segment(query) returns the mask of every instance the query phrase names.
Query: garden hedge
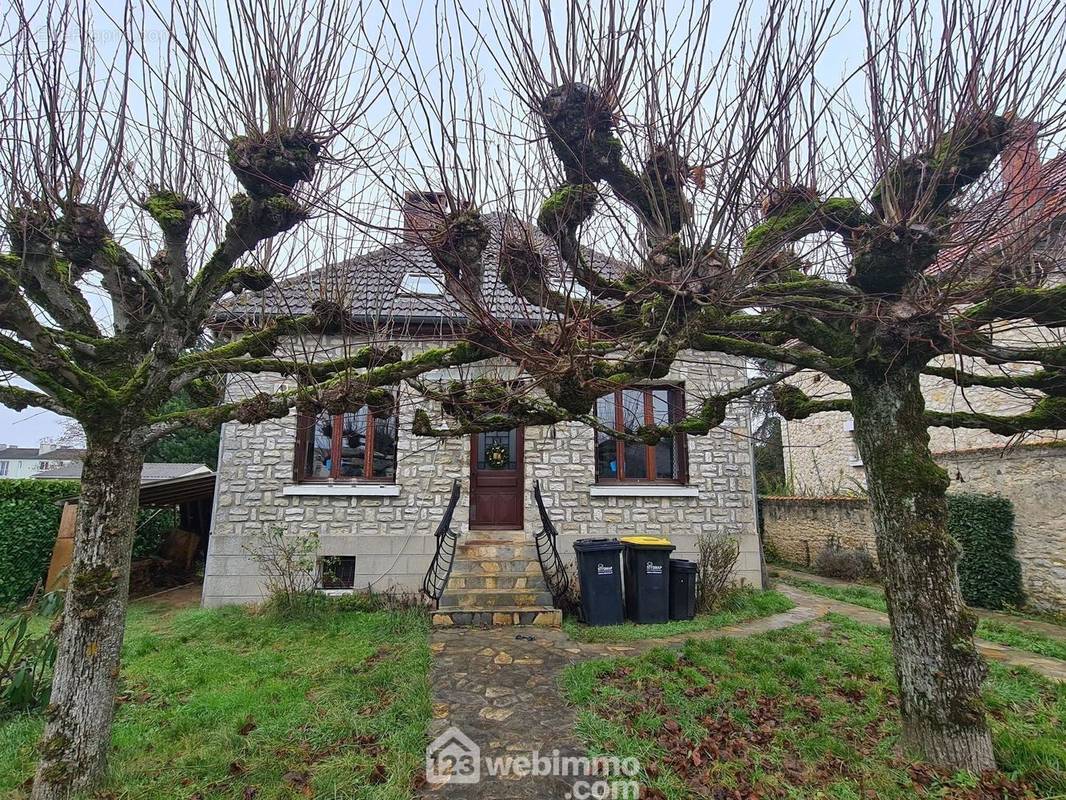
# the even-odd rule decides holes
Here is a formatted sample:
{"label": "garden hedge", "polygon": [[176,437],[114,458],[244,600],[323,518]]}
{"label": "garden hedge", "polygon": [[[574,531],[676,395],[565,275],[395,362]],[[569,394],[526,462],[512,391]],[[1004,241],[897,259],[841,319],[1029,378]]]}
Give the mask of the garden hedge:
{"label": "garden hedge", "polygon": [[949,517],[949,530],[962,547],[958,570],[963,596],[969,605],[992,609],[1010,606],[1018,607],[1024,604],[1020,565],[1014,555],[1014,513],[1010,499],[997,496],[961,493],[948,495]]}
{"label": "garden hedge", "polygon": [[[80,494],[79,482],[75,480],[0,479],[0,608],[20,602],[30,594],[38,581],[45,577],[58,531],[61,509],[57,501]],[[177,524],[176,514],[169,510],[157,514],[155,509],[141,509],[141,521],[134,545],[134,558],[141,558],[155,553],[166,532]]]}
{"label": "garden hedge", "polygon": [[79,495],[79,482],[75,480],[56,480],[12,479],[0,481],[0,606],[18,602],[26,598],[47,571],[61,516],[61,508],[57,503],[60,499]]}

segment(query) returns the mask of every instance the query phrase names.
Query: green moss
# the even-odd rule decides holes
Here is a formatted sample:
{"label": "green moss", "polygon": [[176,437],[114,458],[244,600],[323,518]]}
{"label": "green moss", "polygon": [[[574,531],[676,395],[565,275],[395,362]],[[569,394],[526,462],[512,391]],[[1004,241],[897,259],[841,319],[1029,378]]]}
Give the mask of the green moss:
{"label": "green moss", "polygon": [[543,202],[537,220],[538,226],[546,235],[555,236],[560,230],[579,227],[593,214],[598,195],[594,185],[585,183],[575,184],[568,183],[562,185]]}

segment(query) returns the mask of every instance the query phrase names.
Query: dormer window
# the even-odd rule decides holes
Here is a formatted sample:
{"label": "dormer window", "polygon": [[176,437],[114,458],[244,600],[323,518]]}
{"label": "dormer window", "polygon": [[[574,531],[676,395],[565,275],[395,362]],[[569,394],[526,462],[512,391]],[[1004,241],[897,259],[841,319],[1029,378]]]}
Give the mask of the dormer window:
{"label": "dormer window", "polygon": [[403,277],[401,283],[400,290],[402,294],[416,296],[443,296],[443,290],[440,281],[425,275],[414,273],[406,273]]}

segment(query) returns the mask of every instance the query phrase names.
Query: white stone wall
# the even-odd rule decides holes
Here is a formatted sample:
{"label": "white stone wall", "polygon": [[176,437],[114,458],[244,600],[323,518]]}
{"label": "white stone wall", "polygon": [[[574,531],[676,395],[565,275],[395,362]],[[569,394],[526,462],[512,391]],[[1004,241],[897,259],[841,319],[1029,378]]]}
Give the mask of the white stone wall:
{"label": "white stone wall", "polygon": [[[396,496],[293,496],[282,493],[291,483],[295,447],[295,415],[257,425],[225,424],[221,436],[218,488],[205,577],[203,604],[254,603],[264,599],[264,578],[248,551],[267,528],[277,525],[289,533],[318,531],[322,555],[356,555],[356,587],[416,592],[434,552],[434,532],[444,512],[454,478],[461,481],[463,495],[453,519],[453,529],[468,531],[469,438],[438,440],[414,436],[411,431],[415,410],[424,402],[406,388],[399,393],[400,409]],[[561,535],[560,550],[571,556],[573,539],[588,536],[619,536],[637,533],[669,536],[677,546],[677,557],[694,557],[696,537],[703,530],[737,535],[742,545],[737,575],[760,587],[760,560],[755,522],[748,409],[736,403],[723,426],[707,437],[688,437],[690,485],[698,487],[699,497],[591,497],[589,489],[595,484],[593,432],[576,422],[525,430],[525,530],[532,535],[541,528],[532,494],[533,480],[540,479],[545,502]],[[696,409],[702,396],[719,393],[745,377],[736,362],[688,353],[680,356],[666,381],[684,381],[688,406]],[[279,376],[260,375],[233,382],[228,393],[230,398],[279,388]],[[404,346],[406,354],[441,343],[423,341]],[[311,349],[317,358],[326,358],[336,343]],[[428,404],[431,415],[445,422],[434,404]]]}

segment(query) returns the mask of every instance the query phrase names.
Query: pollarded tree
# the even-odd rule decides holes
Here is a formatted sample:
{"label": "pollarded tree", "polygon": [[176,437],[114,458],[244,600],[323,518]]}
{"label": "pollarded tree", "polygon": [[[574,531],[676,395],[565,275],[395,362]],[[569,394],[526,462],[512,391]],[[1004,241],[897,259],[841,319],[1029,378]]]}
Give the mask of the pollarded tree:
{"label": "pollarded tree", "polygon": [[[94,19],[81,4],[56,2],[30,10],[16,3],[4,21],[4,130],[0,152],[8,245],[0,259],[0,401],[13,408],[40,407],[76,419],[87,437],[77,529],[52,691],[32,797],[59,798],[95,785],[105,772],[127,602],[129,566],[144,448],[171,431],[190,426],[210,430],[229,418],[250,422],[287,414],[297,399],[297,390],[220,403],[215,388],[230,375],[268,371],[299,378],[301,398],[347,406],[390,402],[387,386],[428,369],[477,356],[471,347],[441,350],[405,362],[400,352],[364,347],[313,365],[275,356],[279,340],[290,334],[343,324],[331,308],[300,318],[275,318],[261,327],[203,346],[201,339],[215,303],[227,293],[264,288],[274,280],[259,246],[306,222],[314,205],[316,179],[345,154],[335,139],[341,131],[354,138],[358,120],[372,98],[372,88],[357,62],[373,41],[351,5],[315,0],[300,4],[232,2],[219,20],[194,2],[160,8],[126,5],[113,25],[103,14]],[[166,403],[182,392],[198,407],[168,412]]]}
{"label": "pollarded tree", "polygon": [[[723,421],[727,401],[801,371],[826,376],[849,390],[846,398],[818,402],[785,382],[776,389],[779,411],[790,419],[825,410],[850,410],[865,468],[892,629],[905,747],[936,765],[982,771],[995,764],[979,692],[986,668],[974,645],[975,616],[964,606],[955,569],[959,548],[946,529],[947,476],[929,453],[929,426],[980,427],[1002,434],[1066,428],[1066,362],[1059,330],[1066,322],[1066,289],[1029,267],[1049,220],[1028,210],[1020,227],[1016,200],[997,192],[998,158],[1023,118],[1040,117],[1047,135],[1056,135],[1063,120],[1063,19],[1053,3],[995,10],[925,4],[869,4],[846,30],[867,43],[854,66],[866,91],[847,78],[837,90],[825,86],[824,32],[841,21],[830,9],[772,2],[762,22],[752,23],[743,7],[729,32],[716,31],[702,5],[680,15],[655,2],[627,5],[608,1],[533,20],[521,4],[504,2],[494,18],[498,57],[533,131],[515,132],[527,172],[497,177],[489,159],[475,160],[476,185],[500,197],[504,185],[533,193],[554,182],[536,213],[539,239],[515,227],[494,266],[517,294],[559,313],[550,326],[519,336],[490,314],[477,297],[487,236],[483,216],[468,207],[454,208],[428,242],[454,296],[464,304],[479,342],[519,363],[528,378],[504,387],[489,380],[419,386],[442,402],[456,423],[439,429],[421,414],[417,432],[439,436],[573,419],[597,426],[595,399],[622,386],[661,377],[684,352],[722,353],[786,365],[780,375],[724,395],[707,392],[700,410],[674,422],[616,435],[651,444],[672,433],[705,434]],[[925,408],[922,375],[941,376],[964,386],[1011,387],[1031,394],[1031,408],[1018,414],[934,413]],[[630,272],[597,271],[584,255],[589,244],[619,252],[630,241]],[[543,248],[546,241],[562,256],[577,287],[563,286]],[[988,365],[1013,365],[992,375]]]}

